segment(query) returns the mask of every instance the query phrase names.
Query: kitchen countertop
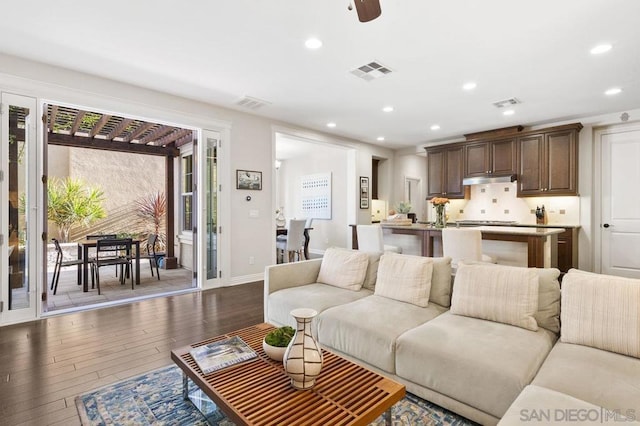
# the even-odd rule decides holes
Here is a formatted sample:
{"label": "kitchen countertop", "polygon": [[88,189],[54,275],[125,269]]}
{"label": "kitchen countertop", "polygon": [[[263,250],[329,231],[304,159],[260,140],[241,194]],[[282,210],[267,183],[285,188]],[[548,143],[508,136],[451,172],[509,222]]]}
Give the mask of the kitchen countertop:
{"label": "kitchen countertop", "polygon": [[[566,228],[543,226],[524,226],[480,225],[482,226],[464,227],[469,228],[479,229],[481,232],[499,234],[504,234],[530,236],[545,236],[563,233]],[[383,228],[388,228],[402,230],[427,231],[439,231],[439,229],[433,227],[429,224],[420,223],[408,225],[395,225],[388,223],[382,224]],[[455,224],[449,224],[448,227],[455,227]]]}

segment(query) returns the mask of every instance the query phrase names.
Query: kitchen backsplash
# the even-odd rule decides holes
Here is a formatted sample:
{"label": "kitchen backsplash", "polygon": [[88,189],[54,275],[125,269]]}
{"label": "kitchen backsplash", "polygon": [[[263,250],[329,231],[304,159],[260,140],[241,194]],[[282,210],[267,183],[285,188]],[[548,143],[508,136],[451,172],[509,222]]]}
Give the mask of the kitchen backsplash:
{"label": "kitchen backsplash", "polygon": [[[480,220],[515,221],[524,224],[536,224],[535,211],[536,207],[544,205],[547,215],[549,225],[579,225],[579,197],[574,196],[560,197],[539,197],[517,198],[517,182],[511,183],[476,185],[470,186],[470,200],[452,200],[447,206],[447,213],[450,221],[461,220]],[[432,221],[434,213],[431,207],[429,216]]]}

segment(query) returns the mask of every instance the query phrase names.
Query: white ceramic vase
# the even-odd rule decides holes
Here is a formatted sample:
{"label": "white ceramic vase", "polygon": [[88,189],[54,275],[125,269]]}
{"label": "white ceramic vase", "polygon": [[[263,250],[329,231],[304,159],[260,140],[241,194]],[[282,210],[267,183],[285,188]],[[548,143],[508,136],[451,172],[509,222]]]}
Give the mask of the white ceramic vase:
{"label": "white ceramic vase", "polygon": [[296,332],[285,353],[283,363],[285,371],[291,380],[291,385],[297,389],[310,389],[315,385],[315,381],[322,369],[323,361],[321,348],[313,336],[311,324],[313,319],[317,314],[316,310],[304,308],[291,310],[291,314],[297,321]]}

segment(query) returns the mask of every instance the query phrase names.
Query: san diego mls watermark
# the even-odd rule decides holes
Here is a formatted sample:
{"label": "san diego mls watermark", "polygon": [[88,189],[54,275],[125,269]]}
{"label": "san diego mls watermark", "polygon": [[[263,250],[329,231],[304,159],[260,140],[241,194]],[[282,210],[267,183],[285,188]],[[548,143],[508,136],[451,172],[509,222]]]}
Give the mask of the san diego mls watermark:
{"label": "san diego mls watermark", "polygon": [[626,409],[628,410],[615,409],[611,410],[603,408],[593,408],[581,409],[569,408],[559,409],[524,409],[520,410],[520,421],[536,423],[559,422],[576,423],[585,421],[604,424],[609,423],[620,423],[636,421],[638,417],[635,409]]}

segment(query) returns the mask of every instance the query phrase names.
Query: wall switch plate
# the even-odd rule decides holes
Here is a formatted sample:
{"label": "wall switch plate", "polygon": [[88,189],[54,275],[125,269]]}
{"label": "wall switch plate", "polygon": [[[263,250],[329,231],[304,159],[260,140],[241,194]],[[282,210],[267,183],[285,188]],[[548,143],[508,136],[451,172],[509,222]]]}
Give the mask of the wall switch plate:
{"label": "wall switch plate", "polygon": [[250,211],[249,209],[249,217],[252,218],[258,218],[259,216],[259,210],[255,209],[251,209]]}
{"label": "wall switch plate", "polygon": [[254,256],[250,256],[248,260],[249,264],[252,265],[255,263],[255,259]]}
{"label": "wall switch plate", "polygon": [[566,214],[566,210],[564,209],[560,209],[559,212],[559,214],[563,215]]}

